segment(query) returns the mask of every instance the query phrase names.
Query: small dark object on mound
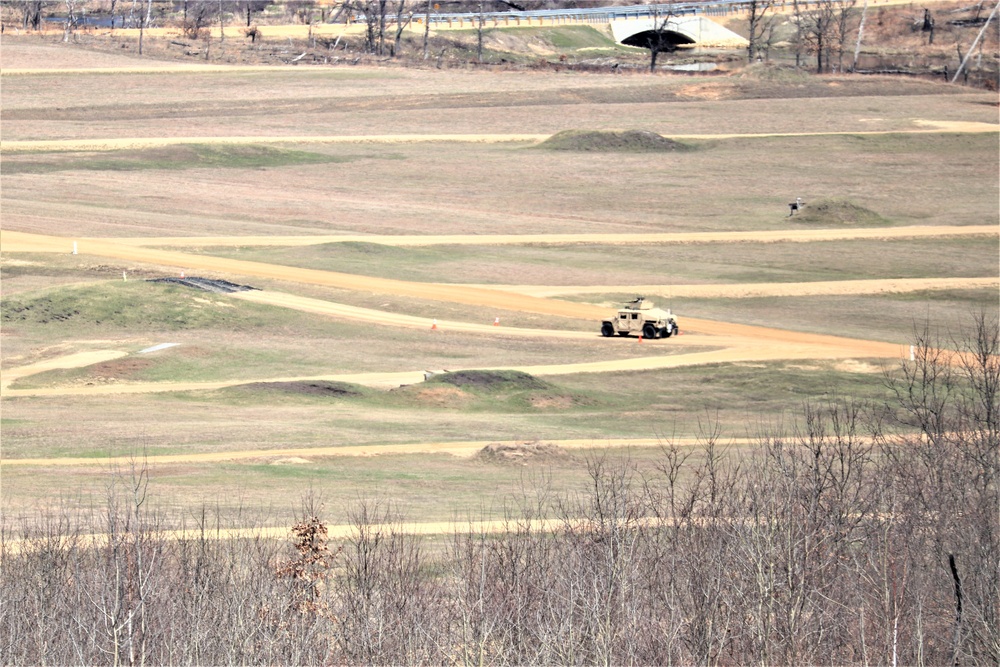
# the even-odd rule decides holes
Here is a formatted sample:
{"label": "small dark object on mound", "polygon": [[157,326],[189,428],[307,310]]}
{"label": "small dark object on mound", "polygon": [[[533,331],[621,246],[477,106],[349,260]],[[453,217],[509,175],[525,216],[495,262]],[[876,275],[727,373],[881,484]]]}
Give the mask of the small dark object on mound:
{"label": "small dark object on mound", "polygon": [[831,225],[882,226],[887,225],[889,221],[876,213],[868,209],[845,200],[826,199],[804,206],[796,216],[797,222],[814,224]]}
{"label": "small dark object on mound", "polygon": [[550,388],[549,384],[529,374],[518,371],[501,371],[468,370],[445,373],[432,376],[426,381],[430,383],[438,382],[464,388],[480,388],[494,390],[534,390]]}
{"label": "small dark object on mound", "polygon": [[690,150],[687,145],[664,137],[654,132],[634,130],[622,131],[591,131],[567,130],[558,133],[539,144],[538,148],[553,150],[592,152],[672,152]]}
{"label": "small dark object on mound", "polygon": [[564,458],[568,455],[565,450],[556,445],[537,442],[512,443],[493,443],[486,446],[477,454],[477,458],[485,462],[502,463],[518,463],[524,466],[530,460],[547,460],[557,458]]}
{"label": "small dark object on mound", "polygon": [[251,383],[243,386],[249,389],[278,391],[284,393],[296,395],[323,396],[332,397],[351,397],[362,396],[363,392],[356,386],[348,383],[316,381],[314,382],[271,382]]}
{"label": "small dark object on mound", "polygon": [[230,293],[242,291],[257,290],[258,288],[245,285],[241,285],[224,280],[209,279],[197,277],[189,277],[179,278],[170,277],[166,278],[149,279],[148,282],[165,283],[170,283],[217,293]]}

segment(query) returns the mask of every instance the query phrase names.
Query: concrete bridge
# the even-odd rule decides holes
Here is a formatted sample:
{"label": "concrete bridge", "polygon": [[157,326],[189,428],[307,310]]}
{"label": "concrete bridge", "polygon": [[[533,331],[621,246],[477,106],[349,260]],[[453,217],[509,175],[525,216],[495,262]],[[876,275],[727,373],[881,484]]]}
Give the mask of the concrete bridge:
{"label": "concrete bridge", "polygon": [[745,38],[702,16],[672,16],[660,18],[626,19],[609,21],[614,40],[625,45],[648,48],[655,43],[667,44],[676,47],[696,46],[714,48],[747,48],[748,42]]}
{"label": "concrete bridge", "polygon": [[[432,13],[429,18],[433,29],[472,29],[481,24],[485,28],[493,28],[574,25],[609,25],[615,40],[620,43],[649,49],[650,38],[655,39],[658,26],[665,39],[661,43],[722,48],[746,48],[747,42],[744,38],[714,22],[706,16],[725,16],[744,12],[744,0],[711,0],[704,2],[603,7],[596,8],[472,13]],[[426,18],[418,13],[413,16],[414,23],[421,25]],[[670,19],[665,29],[662,24],[668,15]]]}

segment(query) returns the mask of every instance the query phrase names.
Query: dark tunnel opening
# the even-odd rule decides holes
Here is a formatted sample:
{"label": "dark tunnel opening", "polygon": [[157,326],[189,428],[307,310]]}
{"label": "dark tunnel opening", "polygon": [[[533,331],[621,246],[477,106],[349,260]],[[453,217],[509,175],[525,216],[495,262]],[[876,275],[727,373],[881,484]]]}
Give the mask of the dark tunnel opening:
{"label": "dark tunnel opening", "polygon": [[623,40],[623,44],[631,46],[649,49],[655,48],[660,51],[673,51],[680,47],[695,46],[695,39],[676,31],[668,30],[647,30],[633,35]]}

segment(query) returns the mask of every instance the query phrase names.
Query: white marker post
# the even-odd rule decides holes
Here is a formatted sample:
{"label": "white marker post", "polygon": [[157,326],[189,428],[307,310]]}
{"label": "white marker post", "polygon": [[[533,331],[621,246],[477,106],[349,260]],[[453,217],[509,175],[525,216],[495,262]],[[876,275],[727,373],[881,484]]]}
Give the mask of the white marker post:
{"label": "white marker post", "polygon": [[123,271],[123,282],[127,281],[126,273],[127,272]]}
{"label": "white marker post", "polygon": [[76,241],[74,241],[73,244],[72,254],[77,256],[78,252],[78,245]]}
{"label": "white marker post", "polygon": [[915,361],[915,349],[914,345],[910,345],[910,361]]}

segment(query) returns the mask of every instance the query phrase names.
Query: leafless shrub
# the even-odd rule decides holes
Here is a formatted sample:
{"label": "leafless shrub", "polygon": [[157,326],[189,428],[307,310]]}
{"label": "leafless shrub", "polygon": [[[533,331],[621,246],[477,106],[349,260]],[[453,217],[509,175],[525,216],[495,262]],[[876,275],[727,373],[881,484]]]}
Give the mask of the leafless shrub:
{"label": "leafless shrub", "polygon": [[0,533],[0,660],[5,664],[312,664],[329,663],[592,664],[996,664],[1000,658],[1000,529],[1000,356],[998,323],[979,317],[973,332],[946,352],[928,336],[918,336],[913,360],[885,377],[889,399],[883,406],[840,401],[804,406],[799,422],[787,431],[761,429],[752,448],[736,452],[722,439],[717,420],[704,420],[701,447],[689,451],[666,442],[658,464],[645,471],[627,457],[596,456],[587,461],[589,486],[576,495],[557,496],[540,483],[536,492],[510,498],[499,530],[479,522],[455,531],[444,551],[430,555],[419,538],[406,532],[401,511],[382,501],[362,501],[347,511],[353,531],[339,546],[330,538],[317,501],[307,498],[291,542],[225,533],[224,526],[254,524],[246,515],[226,519],[205,509],[179,538],[166,536],[149,504],[150,472],[142,462],[111,475],[100,536],[84,535],[79,527],[92,520],[64,509],[24,524],[18,537]]}

